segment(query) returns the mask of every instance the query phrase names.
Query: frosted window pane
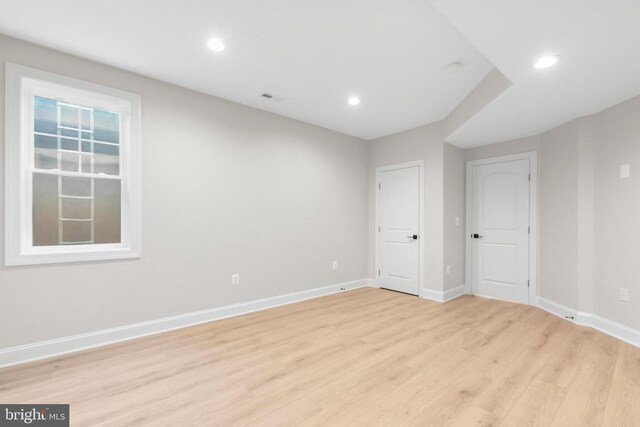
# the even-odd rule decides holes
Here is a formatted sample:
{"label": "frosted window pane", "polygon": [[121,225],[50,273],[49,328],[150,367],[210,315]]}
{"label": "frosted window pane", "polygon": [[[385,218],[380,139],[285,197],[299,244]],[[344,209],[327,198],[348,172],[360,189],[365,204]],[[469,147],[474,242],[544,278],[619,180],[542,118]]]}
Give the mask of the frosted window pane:
{"label": "frosted window pane", "polygon": [[98,109],[94,109],[94,139],[98,141],[109,142],[119,144],[119,114]]}
{"label": "frosted window pane", "polygon": [[45,149],[35,147],[35,167],[41,169],[55,169],[58,167],[57,160],[57,149]]}
{"label": "frosted window pane", "polygon": [[119,175],[119,147],[117,146],[97,143],[94,143],[94,153],[95,151],[94,161],[95,173],[103,173],[111,175]]}
{"label": "frosted window pane", "polygon": [[78,137],[78,131],[76,130],[63,128],[61,129],[60,130],[60,135],[67,138],[77,139]]}
{"label": "frosted window pane", "polygon": [[62,217],[68,219],[92,219],[91,208],[91,199],[84,199],[68,198],[61,198]]}
{"label": "frosted window pane", "polygon": [[78,141],[77,139],[73,139],[61,138],[61,149],[66,150],[74,151],[78,151]]}
{"label": "frosted window pane", "polygon": [[87,108],[81,108],[81,113],[82,129],[91,131],[91,122],[92,110]]}
{"label": "frosted window pane", "polygon": [[[47,174],[34,174],[33,189],[33,246],[53,246],[63,244],[116,243],[121,243],[121,185],[119,180],[103,179],[61,177]],[[58,179],[64,191],[58,201]],[[93,180],[94,192],[93,199],[91,195],[91,180]],[[91,215],[92,203],[94,211],[93,219]],[[94,221],[67,221],[70,220],[90,220]],[[57,227],[60,219],[61,227]],[[59,218],[59,208],[62,216]]]}
{"label": "frosted window pane", "polygon": [[62,229],[62,240],[61,244],[85,244],[92,243],[91,232],[92,234],[92,222],[68,221],[64,221]]}
{"label": "frosted window pane", "polygon": [[56,136],[40,135],[35,135],[34,138],[35,147],[38,148],[57,149],[57,143],[58,138]]}
{"label": "frosted window pane", "polygon": [[94,215],[95,221],[95,243],[121,243],[121,184],[119,180],[105,179],[95,179],[95,211]]}
{"label": "frosted window pane", "polygon": [[36,135],[34,137],[34,157],[35,167],[41,169],[55,169],[58,167],[57,162],[57,138],[52,136]]}
{"label": "frosted window pane", "polygon": [[82,154],[82,172],[85,173],[92,173],[92,168],[91,168],[93,156],[86,154]]}
{"label": "frosted window pane", "polygon": [[61,176],[61,194],[66,196],[87,197],[91,196],[91,178],[83,178],[69,177]]}
{"label": "frosted window pane", "polygon": [[44,133],[53,134],[57,134],[57,101],[39,97],[35,97],[34,102],[34,107],[35,131]]}
{"label": "frosted window pane", "polygon": [[79,172],[79,154],[66,152],[60,152],[61,164],[61,169],[64,171]]}
{"label": "frosted window pane", "polygon": [[58,181],[58,177],[54,175],[38,174],[34,174],[33,179],[33,246],[43,246],[58,245],[58,200],[57,195]]}
{"label": "frosted window pane", "polygon": [[61,115],[61,125],[65,127],[69,127],[73,128],[78,129],[78,107],[74,107],[63,104],[62,103],[60,107]]}
{"label": "frosted window pane", "polygon": [[[86,106],[73,105],[45,98],[34,97],[34,154],[33,193],[33,246],[121,243],[121,180],[100,178],[100,174],[120,175],[120,114]],[[62,175],[69,172],[87,175],[82,177]]]}

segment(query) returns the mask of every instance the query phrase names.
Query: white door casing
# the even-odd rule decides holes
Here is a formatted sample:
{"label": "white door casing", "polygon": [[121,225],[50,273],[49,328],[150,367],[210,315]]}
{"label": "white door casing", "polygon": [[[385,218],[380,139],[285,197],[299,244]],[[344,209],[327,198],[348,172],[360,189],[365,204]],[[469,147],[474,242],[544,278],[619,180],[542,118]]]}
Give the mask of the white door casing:
{"label": "white door casing", "polygon": [[525,303],[530,303],[529,287],[530,281],[530,238],[531,216],[530,184],[531,162],[528,158],[500,160],[471,166],[471,215],[468,232],[468,242],[471,247],[471,276],[472,290],[474,294]]}
{"label": "white door casing", "polygon": [[421,250],[421,217],[422,213],[421,200],[422,187],[421,182],[421,165],[411,163],[392,167],[379,168],[376,173],[377,181],[376,232],[377,236],[376,271],[376,280],[381,287],[411,294],[419,295],[421,270],[420,256]]}

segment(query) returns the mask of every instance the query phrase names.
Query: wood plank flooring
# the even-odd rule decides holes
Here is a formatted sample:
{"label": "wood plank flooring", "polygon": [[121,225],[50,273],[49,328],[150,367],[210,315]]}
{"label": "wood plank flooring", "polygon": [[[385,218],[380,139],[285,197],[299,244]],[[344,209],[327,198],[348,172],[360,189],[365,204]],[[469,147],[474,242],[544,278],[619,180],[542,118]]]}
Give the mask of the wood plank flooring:
{"label": "wood plank flooring", "polygon": [[72,426],[158,425],[163,426],[215,425],[298,426],[426,426],[433,425],[580,426],[585,425],[640,426],[640,350],[604,334],[572,324],[534,307],[467,296],[442,304],[384,290],[365,288],[48,360],[0,370],[0,403],[70,403]]}

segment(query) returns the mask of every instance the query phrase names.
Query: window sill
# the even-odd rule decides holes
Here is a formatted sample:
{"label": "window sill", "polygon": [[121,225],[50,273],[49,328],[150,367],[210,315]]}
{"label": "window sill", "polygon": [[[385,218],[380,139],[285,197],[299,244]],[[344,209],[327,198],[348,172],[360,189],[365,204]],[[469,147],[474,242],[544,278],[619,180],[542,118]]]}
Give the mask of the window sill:
{"label": "window sill", "polygon": [[23,251],[19,254],[12,254],[7,253],[5,261],[5,267],[33,265],[68,263],[94,261],[104,261],[141,258],[141,251],[119,245],[93,245],[90,247],[52,247],[32,248]]}

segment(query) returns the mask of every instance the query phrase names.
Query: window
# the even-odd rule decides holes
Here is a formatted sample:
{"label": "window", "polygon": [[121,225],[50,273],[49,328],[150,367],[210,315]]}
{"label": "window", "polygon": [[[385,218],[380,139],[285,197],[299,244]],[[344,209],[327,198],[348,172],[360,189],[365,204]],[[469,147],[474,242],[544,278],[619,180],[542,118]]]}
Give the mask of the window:
{"label": "window", "polygon": [[7,64],[6,169],[6,184],[5,265],[16,265],[140,257],[140,166],[139,97],[129,93],[13,64]]}

